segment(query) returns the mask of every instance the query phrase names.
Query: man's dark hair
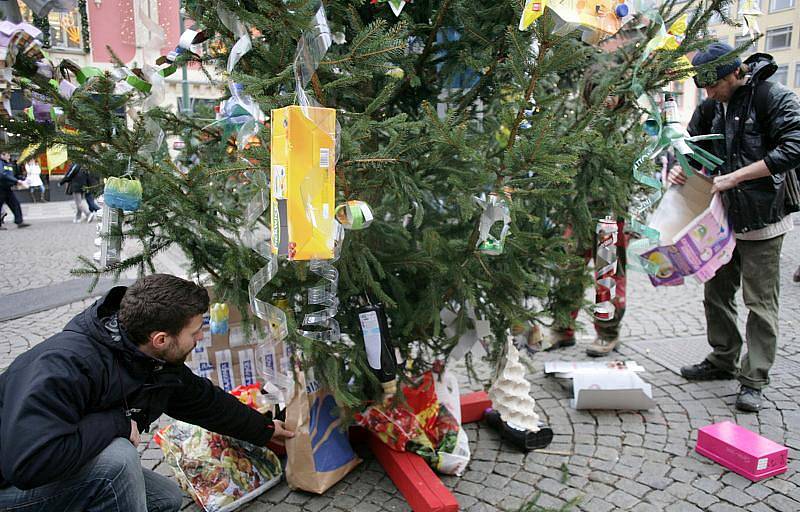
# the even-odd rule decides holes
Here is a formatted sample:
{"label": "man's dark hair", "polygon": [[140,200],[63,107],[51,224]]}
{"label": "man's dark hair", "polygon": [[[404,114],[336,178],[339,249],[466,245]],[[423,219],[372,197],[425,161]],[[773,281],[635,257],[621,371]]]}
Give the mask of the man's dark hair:
{"label": "man's dark hair", "polygon": [[153,274],[140,279],[128,288],[121,302],[119,312],[119,321],[133,342],[139,345],[147,343],[150,334],[157,331],[163,331],[176,336],[189,322],[195,316],[207,312],[209,305],[209,296],[204,288],[189,281],[167,274]]}

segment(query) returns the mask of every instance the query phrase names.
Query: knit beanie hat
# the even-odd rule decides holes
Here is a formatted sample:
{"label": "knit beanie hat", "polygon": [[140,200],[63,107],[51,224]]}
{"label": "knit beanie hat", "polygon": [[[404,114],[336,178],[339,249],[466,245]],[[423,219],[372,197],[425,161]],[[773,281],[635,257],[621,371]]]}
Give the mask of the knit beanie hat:
{"label": "knit beanie hat", "polygon": [[[741,64],[741,60],[738,56],[733,59],[716,66],[715,71],[709,71],[705,73],[699,73],[694,78],[695,84],[699,87],[706,87],[732,73],[738,69]],[[692,59],[692,65],[698,67],[721,58],[734,51],[730,45],[720,42],[711,43],[704,51],[698,51]]]}

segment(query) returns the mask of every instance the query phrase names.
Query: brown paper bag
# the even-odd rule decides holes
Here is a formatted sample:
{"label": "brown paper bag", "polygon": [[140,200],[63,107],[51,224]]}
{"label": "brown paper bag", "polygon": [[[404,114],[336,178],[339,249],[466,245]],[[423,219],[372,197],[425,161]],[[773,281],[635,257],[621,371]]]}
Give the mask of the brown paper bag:
{"label": "brown paper bag", "polygon": [[295,387],[286,409],[286,428],[295,432],[294,437],[286,440],[287,461],[286,476],[290,488],[321,494],[334,485],[362,461],[353,451],[346,433],[340,430],[340,420],[335,414],[336,404],[332,394],[318,385],[311,369],[307,375],[300,371],[295,371]]}

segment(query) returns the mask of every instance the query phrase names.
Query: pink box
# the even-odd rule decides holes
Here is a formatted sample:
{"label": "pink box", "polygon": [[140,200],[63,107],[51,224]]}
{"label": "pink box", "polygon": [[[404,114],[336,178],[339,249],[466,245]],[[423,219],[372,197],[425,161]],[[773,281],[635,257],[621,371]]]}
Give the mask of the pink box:
{"label": "pink box", "polygon": [[741,475],[755,482],[787,471],[788,448],[774,442],[729,421],[719,423],[710,425],[699,429],[696,451]]}

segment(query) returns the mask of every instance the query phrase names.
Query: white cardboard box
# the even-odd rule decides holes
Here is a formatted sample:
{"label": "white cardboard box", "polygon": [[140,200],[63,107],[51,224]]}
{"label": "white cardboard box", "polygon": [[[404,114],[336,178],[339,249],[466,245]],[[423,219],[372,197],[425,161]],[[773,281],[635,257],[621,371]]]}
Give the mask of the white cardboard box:
{"label": "white cardboard box", "polygon": [[655,406],[655,402],[652,397],[652,390],[651,385],[645,382],[633,371],[624,371],[613,370],[576,374],[573,379],[573,387],[574,397],[571,405],[576,409],[644,410]]}

